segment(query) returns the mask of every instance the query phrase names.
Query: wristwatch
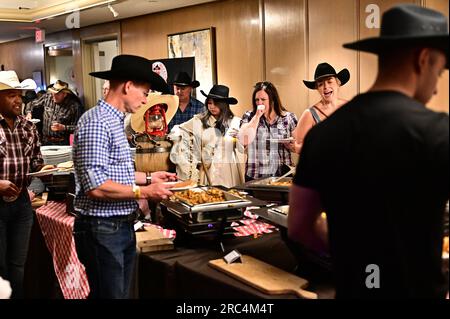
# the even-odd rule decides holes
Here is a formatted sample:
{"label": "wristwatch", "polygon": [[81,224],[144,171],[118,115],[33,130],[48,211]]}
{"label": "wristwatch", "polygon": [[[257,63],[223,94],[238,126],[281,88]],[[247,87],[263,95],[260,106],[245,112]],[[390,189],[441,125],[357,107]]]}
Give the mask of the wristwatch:
{"label": "wristwatch", "polygon": [[147,172],[146,175],[146,185],[150,185],[152,181],[152,177],[150,172]]}

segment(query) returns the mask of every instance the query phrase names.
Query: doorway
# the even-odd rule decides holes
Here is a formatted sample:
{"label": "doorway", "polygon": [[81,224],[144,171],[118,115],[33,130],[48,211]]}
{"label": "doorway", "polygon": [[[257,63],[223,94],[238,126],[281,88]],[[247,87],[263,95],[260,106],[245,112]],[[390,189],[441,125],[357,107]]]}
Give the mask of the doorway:
{"label": "doorway", "polygon": [[92,77],[88,75],[91,72],[110,70],[113,58],[119,54],[119,50],[117,38],[106,38],[108,39],[84,40],[82,47],[83,52],[82,56],[83,72],[83,81],[85,104],[87,109],[96,105],[97,101],[102,98],[102,88],[105,80]]}
{"label": "doorway", "polygon": [[[76,94],[78,95],[78,90],[75,79],[74,68],[74,61],[72,47],[72,43],[62,43],[48,46],[45,49],[45,66],[46,70],[45,74],[46,76],[45,83],[49,86],[53,84],[58,80],[61,80],[69,84],[69,88]],[[46,89],[46,87],[42,87],[42,89]]]}

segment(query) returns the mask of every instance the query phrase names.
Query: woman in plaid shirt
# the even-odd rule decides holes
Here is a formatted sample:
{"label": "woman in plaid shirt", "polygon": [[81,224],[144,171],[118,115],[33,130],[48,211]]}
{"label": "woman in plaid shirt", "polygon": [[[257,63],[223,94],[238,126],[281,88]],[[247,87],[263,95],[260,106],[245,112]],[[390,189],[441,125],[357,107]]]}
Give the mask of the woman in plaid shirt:
{"label": "woman in plaid shirt", "polygon": [[238,137],[240,141],[247,149],[246,180],[249,180],[281,175],[281,169],[284,164],[292,166],[291,152],[294,152],[294,143],[289,142],[281,143],[278,140],[288,139],[292,137],[292,132],[296,128],[298,120],[295,114],[287,111],[282,105],[277,91],[274,85],[269,82],[258,82],[255,86],[252,97],[253,110],[246,112],[243,116]]}

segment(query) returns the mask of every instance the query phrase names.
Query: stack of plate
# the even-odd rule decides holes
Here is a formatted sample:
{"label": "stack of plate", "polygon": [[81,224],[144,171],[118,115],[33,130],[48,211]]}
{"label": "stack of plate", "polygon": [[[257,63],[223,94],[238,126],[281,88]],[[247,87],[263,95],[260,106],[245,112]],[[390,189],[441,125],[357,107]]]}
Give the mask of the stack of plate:
{"label": "stack of plate", "polygon": [[41,147],[41,151],[44,161],[44,163],[50,165],[56,165],[63,162],[71,161],[72,159],[72,147],[70,146],[43,146]]}

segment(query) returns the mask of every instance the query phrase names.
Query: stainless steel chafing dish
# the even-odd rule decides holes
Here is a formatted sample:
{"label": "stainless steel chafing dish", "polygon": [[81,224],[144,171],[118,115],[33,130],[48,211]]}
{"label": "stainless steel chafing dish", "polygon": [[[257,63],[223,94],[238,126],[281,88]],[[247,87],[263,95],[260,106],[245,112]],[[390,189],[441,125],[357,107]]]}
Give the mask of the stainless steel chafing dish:
{"label": "stainless steel chafing dish", "polygon": [[161,202],[168,208],[175,211],[179,214],[197,213],[202,212],[221,211],[242,208],[252,205],[252,201],[245,198],[242,198],[228,192],[226,189],[219,186],[209,186],[207,187],[197,187],[189,190],[192,192],[199,192],[197,193],[206,192],[212,190],[216,190],[220,191],[223,195],[224,199],[220,201],[194,204],[187,199],[180,196],[180,192],[176,192],[175,195],[171,197],[171,199]]}
{"label": "stainless steel chafing dish", "polygon": [[270,178],[265,178],[261,179],[253,180],[246,183],[243,188],[246,189],[265,190],[272,191],[276,190],[277,191],[283,191],[288,192],[293,181],[293,177],[284,177],[280,179],[276,177],[268,177]]}

